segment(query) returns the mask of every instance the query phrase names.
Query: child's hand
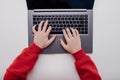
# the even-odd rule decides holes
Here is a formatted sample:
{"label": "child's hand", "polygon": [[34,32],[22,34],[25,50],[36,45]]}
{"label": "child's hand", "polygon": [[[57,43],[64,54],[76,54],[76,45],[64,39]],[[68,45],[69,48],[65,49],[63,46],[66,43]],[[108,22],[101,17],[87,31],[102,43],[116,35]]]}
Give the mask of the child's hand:
{"label": "child's hand", "polygon": [[[41,21],[38,28],[38,31],[35,30],[35,26],[33,26],[33,33],[34,33],[34,43],[38,46],[43,49],[44,48],[48,47],[55,40],[56,37],[55,35],[51,37],[51,39],[48,39],[48,37],[50,33],[52,28],[50,25],[47,30],[47,26],[48,26],[48,20],[47,21],[45,21],[45,24],[44,21]],[[43,25],[44,24],[44,25]]]}
{"label": "child's hand", "polygon": [[63,30],[63,34],[67,43],[65,45],[65,42],[61,39],[60,38],[60,42],[63,48],[69,52],[72,53],[74,53],[81,49],[81,42],[79,33],[77,29],[75,29],[71,28],[71,32],[70,29],[67,28],[66,30]]}

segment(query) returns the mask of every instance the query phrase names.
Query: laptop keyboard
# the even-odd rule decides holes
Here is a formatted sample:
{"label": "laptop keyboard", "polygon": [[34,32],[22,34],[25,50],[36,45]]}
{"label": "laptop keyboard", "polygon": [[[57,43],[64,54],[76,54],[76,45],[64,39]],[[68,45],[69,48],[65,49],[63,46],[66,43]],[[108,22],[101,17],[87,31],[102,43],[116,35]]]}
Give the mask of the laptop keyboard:
{"label": "laptop keyboard", "polygon": [[54,34],[62,34],[62,29],[67,28],[72,28],[70,27],[75,28],[79,31],[80,34],[88,34],[88,15],[84,14],[81,15],[33,15],[33,25],[36,24],[38,25],[39,24],[41,20],[49,20],[49,21],[48,25],[51,26],[52,26],[52,30],[51,33]]}

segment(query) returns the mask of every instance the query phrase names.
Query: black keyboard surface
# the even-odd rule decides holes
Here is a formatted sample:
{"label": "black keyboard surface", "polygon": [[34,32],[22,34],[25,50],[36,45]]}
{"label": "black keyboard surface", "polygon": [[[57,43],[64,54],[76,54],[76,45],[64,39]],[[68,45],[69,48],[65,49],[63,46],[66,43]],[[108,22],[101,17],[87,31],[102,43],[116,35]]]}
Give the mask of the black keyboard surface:
{"label": "black keyboard surface", "polygon": [[79,34],[88,34],[88,15],[84,14],[80,15],[33,15],[33,25],[36,24],[38,25],[40,22],[40,21],[45,20],[49,20],[49,21],[48,25],[51,26],[52,26],[52,32],[50,33],[55,34],[62,34],[62,29],[67,28],[72,28],[70,27],[75,28],[81,33]]}

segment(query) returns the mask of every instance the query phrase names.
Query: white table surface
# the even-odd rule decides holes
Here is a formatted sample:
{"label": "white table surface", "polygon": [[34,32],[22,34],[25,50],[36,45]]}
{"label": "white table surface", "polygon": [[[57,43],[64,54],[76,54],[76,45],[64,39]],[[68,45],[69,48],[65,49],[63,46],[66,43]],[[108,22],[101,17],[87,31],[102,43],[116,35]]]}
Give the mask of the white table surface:
{"label": "white table surface", "polygon": [[[120,32],[120,0],[97,0],[95,1],[94,10],[94,19],[93,46],[93,54],[90,55],[91,57],[94,61],[103,79],[104,80],[120,80]],[[25,0],[0,0],[0,80],[2,80],[6,69],[15,58],[23,49],[24,48],[28,46],[28,34],[27,27],[28,29],[27,18],[27,9]],[[74,66],[74,61],[73,57],[69,54],[57,54],[47,55],[41,54],[43,55],[40,55],[38,60],[34,68],[28,76],[28,80],[79,80],[77,73]]]}

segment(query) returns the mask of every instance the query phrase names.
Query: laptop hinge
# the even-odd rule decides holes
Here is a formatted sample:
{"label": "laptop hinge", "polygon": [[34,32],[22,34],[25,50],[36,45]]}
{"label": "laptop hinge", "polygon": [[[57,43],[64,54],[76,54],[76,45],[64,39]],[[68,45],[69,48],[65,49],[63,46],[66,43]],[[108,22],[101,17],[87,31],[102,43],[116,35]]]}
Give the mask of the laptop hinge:
{"label": "laptop hinge", "polygon": [[34,12],[74,12],[72,11],[77,12],[87,12],[87,9],[34,9]]}

